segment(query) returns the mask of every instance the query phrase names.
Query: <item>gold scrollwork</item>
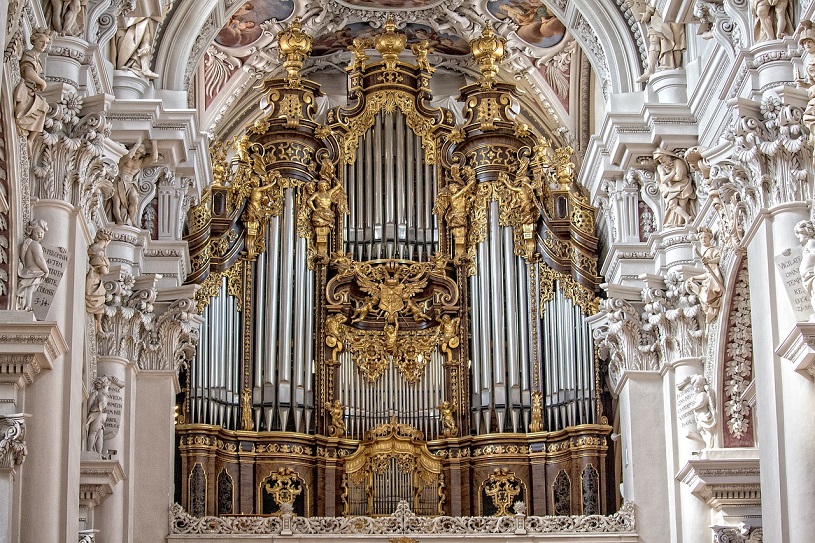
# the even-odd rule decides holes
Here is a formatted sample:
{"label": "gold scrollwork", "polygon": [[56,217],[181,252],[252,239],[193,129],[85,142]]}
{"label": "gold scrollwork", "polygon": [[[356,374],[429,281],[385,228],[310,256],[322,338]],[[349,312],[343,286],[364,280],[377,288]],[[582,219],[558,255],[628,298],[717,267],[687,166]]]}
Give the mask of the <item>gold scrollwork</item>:
{"label": "gold scrollwork", "polygon": [[489,477],[484,486],[485,494],[491,498],[497,510],[493,515],[497,517],[508,516],[512,514],[509,509],[512,504],[514,499],[521,491],[521,482],[514,474],[504,467],[496,470]]}
{"label": "gold scrollwork", "polygon": [[536,390],[532,391],[531,414],[529,428],[529,432],[539,432],[543,430],[542,415],[542,399],[543,395],[541,391]]}
{"label": "gold scrollwork", "polygon": [[584,315],[588,316],[596,314],[599,310],[600,299],[591,291],[576,281],[569,275],[557,271],[543,263],[539,263],[540,311],[542,315],[545,310],[545,304],[554,298],[554,290],[557,285],[568,299],[572,300],[574,304],[580,307]]}
{"label": "gold scrollwork", "polygon": [[270,475],[271,484],[266,482],[265,491],[271,495],[273,500],[282,510],[286,509],[290,509],[296,499],[303,491],[303,485],[302,480],[296,472],[289,468],[285,467],[278,469],[277,473]]}
{"label": "gold scrollwork", "polygon": [[[209,304],[211,299],[219,294],[223,278],[227,277],[227,294],[234,297],[239,300],[243,300],[242,272],[244,264],[242,260],[238,260],[231,266],[223,271],[210,273],[205,280],[201,283],[201,288],[195,293],[196,309],[200,315]],[[237,308],[240,310],[240,303]]]}

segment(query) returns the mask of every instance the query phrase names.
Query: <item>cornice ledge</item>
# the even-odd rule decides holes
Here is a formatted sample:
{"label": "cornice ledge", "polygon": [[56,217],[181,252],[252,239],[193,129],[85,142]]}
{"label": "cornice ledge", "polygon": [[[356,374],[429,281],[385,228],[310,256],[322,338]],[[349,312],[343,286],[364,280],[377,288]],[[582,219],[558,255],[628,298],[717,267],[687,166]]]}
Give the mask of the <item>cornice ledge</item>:
{"label": "cornice ledge", "polygon": [[692,494],[703,501],[712,509],[718,511],[730,507],[761,507],[760,463],[757,449],[723,449],[706,451],[702,457],[689,460],[675,478],[689,486]]}
{"label": "cornice ledge", "polygon": [[793,363],[794,370],[807,376],[815,381],[815,322],[797,322],[787,336],[776,349],[775,354]]}
{"label": "cornice ledge", "polygon": [[81,459],[80,468],[80,501],[89,506],[98,506],[108,495],[112,494],[116,485],[125,478],[124,470],[118,460],[107,460],[99,458],[90,458],[86,456]]}
{"label": "cornice ledge", "polygon": [[32,320],[20,318],[20,312],[5,312],[0,318],[0,382],[17,382],[21,387],[32,384],[36,376],[44,369],[51,369],[55,360],[67,352],[68,347],[56,322],[39,322],[33,320],[33,316],[26,313],[22,315]]}

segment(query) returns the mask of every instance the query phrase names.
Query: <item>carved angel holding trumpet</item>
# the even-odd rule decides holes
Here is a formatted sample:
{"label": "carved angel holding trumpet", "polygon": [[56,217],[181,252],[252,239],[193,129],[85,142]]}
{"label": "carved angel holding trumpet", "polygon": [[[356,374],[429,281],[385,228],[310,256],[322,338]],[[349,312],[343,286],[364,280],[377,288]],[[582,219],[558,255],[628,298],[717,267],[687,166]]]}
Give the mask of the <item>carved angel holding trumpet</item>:
{"label": "carved angel holding trumpet", "polygon": [[337,212],[343,214],[348,213],[347,196],[340,182],[334,174],[334,165],[328,157],[324,156],[320,162],[319,179],[316,184],[307,184],[303,186],[303,190],[299,225],[302,236],[310,240],[310,253],[315,255],[319,261],[327,261],[329,254],[329,235],[335,228]]}

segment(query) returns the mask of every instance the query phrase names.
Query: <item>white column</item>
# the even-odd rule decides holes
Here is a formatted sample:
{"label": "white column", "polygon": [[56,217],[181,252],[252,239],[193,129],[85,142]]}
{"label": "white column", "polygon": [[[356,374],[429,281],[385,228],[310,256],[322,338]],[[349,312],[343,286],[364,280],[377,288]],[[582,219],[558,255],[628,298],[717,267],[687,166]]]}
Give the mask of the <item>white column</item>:
{"label": "white column", "polygon": [[174,417],[175,397],[179,390],[176,372],[172,370],[143,370],[137,374],[137,394],[135,404],[134,461],[134,491],[133,500],[129,505],[133,513],[133,533],[140,543],[165,543],[168,533],[168,516],[174,496]]}
{"label": "white column", "polygon": [[778,207],[760,220],[748,248],[749,283],[753,286],[751,292],[754,368],[758,420],[756,429],[760,450],[760,470],[762,501],[762,518],[765,534],[771,534],[776,542],[801,543],[811,541],[815,528],[815,491],[815,472],[812,468],[812,452],[815,448],[815,390],[808,378],[794,371],[792,364],[778,356],[774,352],[795,325],[794,313],[772,259],[785,249],[799,245],[793,230],[796,222],[810,218],[806,203],[796,203]]}
{"label": "white column", "polygon": [[68,266],[57,289],[48,317],[55,320],[70,350],[47,371],[42,373],[35,385],[26,390],[26,405],[33,419],[27,431],[29,453],[26,463],[25,483],[22,489],[21,541],[25,543],[39,543],[47,541],[72,541],[77,538],[79,510],[80,446],[82,438],[83,371],[86,315],[84,302],[86,253],[89,236],[81,216],[70,204],[55,200],[40,200],[33,205],[33,217],[47,220],[49,229],[42,244],[66,248],[71,253],[74,265]]}
{"label": "white column", "polygon": [[686,543],[696,543],[710,540],[710,510],[703,501],[692,495],[690,487],[682,483],[676,476],[684,465],[700,450],[704,448],[704,442],[686,437],[678,419],[677,404],[677,384],[690,376],[703,374],[702,360],[698,358],[685,358],[670,362],[666,362],[661,371],[663,376],[663,391],[666,402],[665,409],[666,442],[670,444],[666,452],[668,460],[667,475],[671,487],[670,492],[674,494],[673,499],[678,506],[673,514],[677,519],[677,540]]}
{"label": "white column", "polygon": [[676,520],[669,501],[670,494],[666,478],[668,467],[666,460],[665,430],[665,416],[661,375],[655,371],[635,371],[627,370],[623,374],[616,388],[619,397],[620,425],[623,449],[623,499],[634,503],[636,518],[648,520],[637,524],[637,531],[643,543],[663,543],[676,541]]}

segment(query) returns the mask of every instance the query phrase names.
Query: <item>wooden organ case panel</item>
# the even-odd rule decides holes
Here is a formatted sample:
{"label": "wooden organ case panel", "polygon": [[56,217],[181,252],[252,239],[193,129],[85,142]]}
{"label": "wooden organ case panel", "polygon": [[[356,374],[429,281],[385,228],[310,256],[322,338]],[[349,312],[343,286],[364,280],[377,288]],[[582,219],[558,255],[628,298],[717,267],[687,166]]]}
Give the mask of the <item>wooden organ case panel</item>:
{"label": "wooden organ case panel", "polygon": [[519,120],[515,86],[495,80],[505,43],[488,30],[471,44],[482,77],[460,90],[464,117],[430,106],[428,44],[409,43],[390,21],[376,38],[355,42],[349,74],[349,105],[329,111],[323,125],[315,120],[314,104],[320,87],[299,75],[312,41],[295,23],[278,37],[287,77],[264,82],[267,107],[232,145],[216,144],[212,150],[214,181],[187,221],[192,265],[189,281],[200,284],[198,307],[206,322],[195,360],[184,373],[178,426],[179,502],[201,514],[389,515],[403,499],[418,515],[509,515],[516,501],[524,501],[531,514],[605,513],[610,507],[606,450],[610,428],[602,411],[599,369],[586,318],[597,311],[597,240],[594,234],[594,212],[576,183],[570,148],[556,148]]}

